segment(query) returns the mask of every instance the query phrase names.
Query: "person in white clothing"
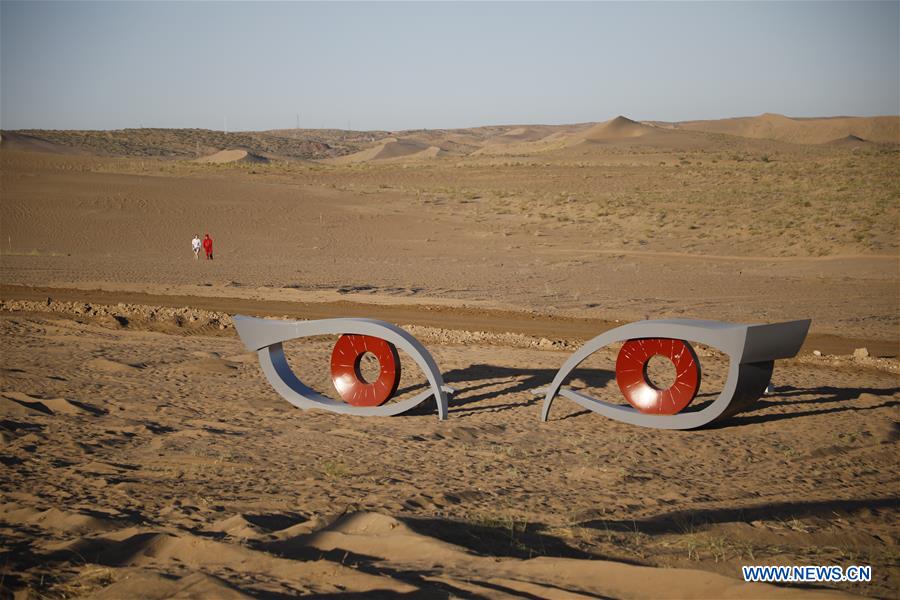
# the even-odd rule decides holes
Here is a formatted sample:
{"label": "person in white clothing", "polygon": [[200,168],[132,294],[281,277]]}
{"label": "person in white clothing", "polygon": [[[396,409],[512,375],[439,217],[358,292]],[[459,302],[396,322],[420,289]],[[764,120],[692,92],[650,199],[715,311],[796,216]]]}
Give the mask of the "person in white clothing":
{"label": "person in white clothing", "polygon": [[192,240],[192,248],[195,256],[195,260],[199,260],[199,254],[201,247],[201,240],[199,234],[195,234],[194,238]]}

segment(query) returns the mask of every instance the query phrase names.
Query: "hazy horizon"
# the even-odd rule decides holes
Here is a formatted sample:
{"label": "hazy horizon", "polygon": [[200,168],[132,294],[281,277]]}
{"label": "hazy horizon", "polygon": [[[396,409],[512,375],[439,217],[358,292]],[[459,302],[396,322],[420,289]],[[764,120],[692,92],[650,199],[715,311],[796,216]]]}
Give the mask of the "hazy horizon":
{"label": "hazy horizon", "polygon": [[[383,128],[363,129],[349,129],[338,127],[280,127],[265,129],[228,129],[226,133],[257,133],[271,131],[288,131],[292,130],[305,131],[341,131],[365,133],[370,132],[394,132],[399,133],[419,131],[446,131],[474,129],[484,127],[512,127],[541,126],[558,127],[578,125],[587,125],[606,122],[619,117],[624,117],[637,122],[682,123],[693,121],[709,121],[760,117],[771,114],[799,120],[853,118],[900,117],[900,114],[868,115],[830,115],[808,116],[799,117],[777,113],[762,113],[755,115],[735,115],[731,117],[721,117],[714,119],[692,119],[680,121],[666,121],[659,119],[632,119],[627,115],[617,115],[591,121],[550,123],[542,122],[484,123],[476,125],[457,127],[423,127],[404,129],[387,129]],[[82,129],[74,128],[54,128],[28,127],[12,128],[0,127],[0,130],[9,132],[24,131],[119,131],[135,129],[182,130],[222,131],[222,129],[189,126],[179,127],[151,126],[138,126],[134,127]]]}
{"label": "hazy horizon", "polygon": [[900,2],[670,3],[192,3],[0,2],[0,126],[4,129],[65,129],[194,128],[243,132],[291,128],[373,130],[450,129],[495,125],[542,124],[553,125],[603,121],[621,115],[637,120],[680,121],[752,116],[770,112],[794,117],[877,116],[900,114]]}

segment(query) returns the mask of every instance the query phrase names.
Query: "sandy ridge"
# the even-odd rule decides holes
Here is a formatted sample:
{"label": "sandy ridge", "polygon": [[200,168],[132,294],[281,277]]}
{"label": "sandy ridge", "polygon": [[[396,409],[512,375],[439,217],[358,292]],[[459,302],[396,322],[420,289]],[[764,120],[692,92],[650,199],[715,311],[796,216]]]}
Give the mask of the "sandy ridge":
{"label": "sandy ridge", "polygon": [[[68,318],[81,316],[95,320],[104,326],[116,329],[144,330],[193,335],[233,335],[234,327],[233,320],[230,314],[188,307],[177,308],[123,303],[112,305],[52,301],[44,302],[16,300],[10,301],[0,300],[0,312],[34,314],[54,314]],[[450,345],[475,345],[571,352],[579,348],[583,340],[552,339],[507,332],[501,333],[443,328],[401,323],[402,327],[425,344]],[[900,359],[871,356],[866,348],[864,353],[831,354],[815,350],[815,354],[803,354],[795,360],[809,364],[828,364],[834,367],[868,368],[890,372],[900,373]],[[130,366],[95,358],[93,367],[108,371],[128,370]],[[269,315],[275,318],[291,319],[288,315]],[[703,349],[697,349],[698,354],[703,355]],[[821,339],[807,345],[816,345]]]}
{"label": "sandy ridge", "polygon": [[[233,297],[173,296],[127,292],[54,288],[33,288],[26,286],[0,286],[0,310],[58,313],[102,317],[114,325],[116,315],[138,319],[145,328],[151,321],[161,325],[167,322],[186,331],[200,327],[223,331],[232,327],[230,315],[245,314],[253,316],[310,319],[362,316],[384,320],[405,326],[423,338],[445,343],[466,343],[479,342],[517,347],[539,347],[549,349],[573,349],[588,339],[624,323],[598,320],[548,316],[489,309],[479,309],[454,306],[383,304],[352,302],[306,302],[264,301]],[[847,337],[812,332],[803,348],[806,353],[817,350],[826,355],[852,355],[857,348],[866,348],[872,357],[898,357],[900,342]]]}
{"label": "sandy ridge", "polygon": [[[257,577],[298,581],[300,591],[314,594],[342,590],[364,593],[435,593],[441,590],[483,598],[515,598],[522,594],[547,598],[643,597],[699,598],[851,598],[855,596],[834,591],[786,589],[764,584],[744,583],[732,578],[700,570],[651,568],[609,561],[546,557],[522,559],[479,556],[457,546],[417,532],[403,521],[382,513],[362,511],[339,516],[330,523],[301,523],[279,531],[253,525],[254,517],[235,516],[218,528],[228,536],[221,541],[195,535],[182,530],[164,530],[142,527],[115,527],[113,521],[55,509],[41,511],[12,504],[0,505],[0,518],[25,522],[41,529],[83,534],[74,540],[46,545],[49,560],[60,560],[67,556],[92,556],[91,562],[106,567],[101,578],[96,567],[87,569],[57,590],[78,589],[98,598],[141,597],[182,597],[251,598],[211,572],[224,570],[251,572]],[[172,579],[160,578],[154,571],[172,563],[193,569],[194,573]],[[256,542],[253,548],[235,542],[242,537],[240,531],[249,531]],[[429,574],[410,578],[407,573]]]}

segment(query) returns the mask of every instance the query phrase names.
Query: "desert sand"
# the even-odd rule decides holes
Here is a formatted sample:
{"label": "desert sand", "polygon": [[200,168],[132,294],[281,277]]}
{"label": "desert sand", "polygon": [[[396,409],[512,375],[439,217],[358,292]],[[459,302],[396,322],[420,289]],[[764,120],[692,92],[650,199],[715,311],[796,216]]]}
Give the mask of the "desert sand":
{"label": "desert sand", "polygon": [[[900,390],[900,281],[897,118],[803,120],[765,116],[721,122],[663,123],[625,118],[563,126],[521,125],[411,132],[128,130],[117,132],[4,132],[0,155],[0,325],[3,341],[0,387],[0,545],[3,594],[19,597],[317,597],[628,598],[894,597],[899,588],[897,451]],[[762,322],[812,317],[812,331],[799,357],[777,363],[772,390],[755,408],[711,429],[688,432],[647,430],[610,421],[559,398],[548,423],[539,423],[540,399],[531,392],[548,384],[563,361],[587,338],[630,320],[672,317]],[[406,327],[430,349],[456,393],[443,423],[428,401],[410,415],[364,419],[296,409],[275,394],[234,332],[231,315],[301,318],[368,315]],[[739,566],[751,564],[872,564],[873,582],[800,587],[745,584]],[[327,367],[333,337],[288,343],[289,360],[304,380],[333,395]],[[574,376],[571,385],[613,398],[616,347],[595,354]],[[703,347],[701,402],[722,385],[725,361]],[[194,261],[189,244],[194,232],[215,239],[215,261]],[[404,357],[401,399],[421,388],[422,374]]]}

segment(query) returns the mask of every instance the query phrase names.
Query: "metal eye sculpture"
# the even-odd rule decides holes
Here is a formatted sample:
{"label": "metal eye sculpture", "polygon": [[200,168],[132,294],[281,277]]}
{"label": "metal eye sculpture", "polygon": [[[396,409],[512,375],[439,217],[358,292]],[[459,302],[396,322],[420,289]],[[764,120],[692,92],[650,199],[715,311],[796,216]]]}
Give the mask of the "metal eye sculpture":
{"label": "metal eye sculpture", "polygon": [[[233,320],[238,334],[248,350],[256,351],[262,371],[273,388],[290,403],[301,409],[318,408],[338,413],[362,416],[391,416],[407,411],[433,396],[436,402],[439,420],[446,419],[448,410],[447,396],[455,391],[444,384],[441,373],[427,349],[405,330],[386,322],[360,318],[342,318],[307,321],[290,321],[256,318],[237,315]],[[340,402],[322,395],[300,381],[289,366],[283,350],[283,342],[297,338],[323,335],[340,334],[331,356],[331,374],[335,389],[345,402]],[[407,353],[422,370],[428,381],[429,389],[404,400],[385,404],[396,392],[402,375],[397,347]],[[362,374],[360,368],[362,359],[368,353],[374,354],[380,365],[377,378],[369,383]]]}
{"label": "metal eye sculpture", "polygon": [[[678,319],[634,322],[608,331],[590,340],[565,362],[546,391],[541,416],[541,421],[546,421],[555,396],[561,395],[592,411],[622,422],[647,427],[666,429],[694,429],[722,420],[747,409],[763,395],[771,379],[775,360],[796,356],[805,340],[811,321],[803,320],[772,324],[752,325],[704,320],[687,320]],[[618,387],[631,407],[608,403],[562,385],[575,368],[598,349],[616,342],[624,342],[617,357],[615,371]],[[696,354],[687,339],[716,348],[729,356],[729,370],[723,389],[717,398],[702,410],[682,412],[693,401],[700,387],[701,371]],[[676,367],[675,382],[663,390],[654,386],[647,376],[647,364],[655,356],[665,357]]]}

